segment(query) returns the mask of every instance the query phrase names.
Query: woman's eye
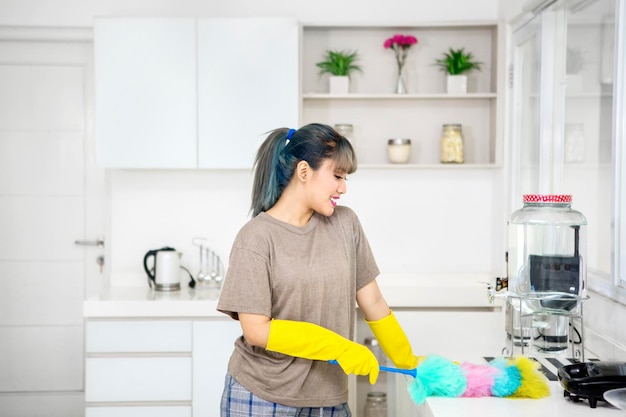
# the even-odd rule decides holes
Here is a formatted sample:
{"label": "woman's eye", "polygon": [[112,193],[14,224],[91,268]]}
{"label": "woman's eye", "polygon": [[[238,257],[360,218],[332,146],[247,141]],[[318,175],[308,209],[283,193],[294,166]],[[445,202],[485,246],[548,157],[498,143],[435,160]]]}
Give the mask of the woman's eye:
{"label": "woman's eye", "polygon": [[347,181],[347,177],[344,177],[339,175],[335,175],[335,178],[338,180],[342,180]]}

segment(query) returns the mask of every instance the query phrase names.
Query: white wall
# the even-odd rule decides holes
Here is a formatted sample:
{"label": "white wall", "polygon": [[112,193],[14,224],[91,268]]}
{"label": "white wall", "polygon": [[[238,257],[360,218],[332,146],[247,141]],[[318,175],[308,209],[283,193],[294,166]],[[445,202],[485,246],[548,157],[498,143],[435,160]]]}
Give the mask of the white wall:
{"label": "white wall", "polygon": [[[417,272],[464,271],[504,274],[503,254],[505,226],[508,215],[503,209],[505,190],[501,169],[468,171],[359,171],[349,183],[349,193],[343,201],[359,213],[384,272],[411,271]],[[168,244],[178,247],[185,252],[184,261],[189,262],[196,256],[190,241],[195,236],[209,236],[220,255],[226,257],[235,232],[247,218],[249,201],[250,177],[247,172],[157,171],[138,172],[122,171],[110,173],[110,234],[112,271],[124,279],[142,279],[141,258],[146,250]],[[356,0],[343,1],[233,0],[220,2],[203,0],[105,0],[0,0],[0,26],[91,27],[94,16],[259,16],[276,15],[295,16],[305,23],[352,23],[415,24],[438,21],[511,20],[521,9],[521,2],[506,0],[478,0],[471,2],[455,0],[426,1],[402,0],[364,3]],[[624,307],[598,297],[586,310],[599,330],[592,334],[617,345],[626,346],[626,335],[613,329],[603,333],[598,318],[610,313],[626,316]]]}
{"label": "white wall", "polygon": [[[440,170],[435,169],[397,170],[362,169],[349,177],[347,193],[339,202],[353,208],[361,219],[383,273],[401,272],[434,273],[440,272],[504,274],[504,251],[501,236],[506,222],[498,192],[500,169]],[[113,279],[117,285],[145,283],[141,262],[146,251],[168,245],[183,252],[183,264],[196,272],[199,256],[191,241],[195,236],[206,237],[209,245],[227,262],[230,247],[237,231],[249,217],[250,196],[252,177],[250,171],[115,171],[111,173],[111,221],[110,254]],[[499,263],[503,269],[494,269]]]}
{"label": "white wall", "polygon": [[146,0],[57,0],[53,2],[42,0],[1,0],[0,5],[0,25],[57,26],[91,26],[93,16],[187,16],[210,17],[253,16],[295,16],[305,23],[314,22],[379,22],[396,24],[437,21],[494,20],[498,18],[498,0],[477,0],[470,2],[455,0],[440,0],[436,2],[425,0],[401,0],[364,2],[356,0],[335,1],[331,0],[305,1],[283,0],[266,0],[262,1],[244,0],[217,1],[211,0],[164,0],[160,1]]}
{"label": "white wall", "polygon": [[[387,272],[473,272],[504,274],[502,231],[506,221],[500,200],[494,197],[502,194],[501,169],[464,171],[422,170],[414,171],[359,171],[350,182],[350,190],[343,202],[353,207],[360,215],[382,269]],[[247,220],[251,178],[250,173],[238,171],[119,171],[109,173],[110,213],[107,257],[111,274],[117,283],[135,283],[144,280],[141,261],[145,251],[171,244],[184,252],[183,263],[194,269],[198,256],[191,242],[193,237],[204,236],[223,258],[227,258],[231,243],[238,228]],[[470,3],[448,0],[438,2],[403,0],[369,3],[367,7],[355,0],[337,2],[325,0],[314,2],[236,0],[227,2],[185,0],[141,1],[112,0],[106,1],[61,0],[53,4],[40,0],[1,0],[0,5],[0,26],[91,27],[94,16],[255,16],[282,15],[295,16],[305,23],[419,24],[423,22],[494,21],[498,16],[498,0],[481,0]]]}

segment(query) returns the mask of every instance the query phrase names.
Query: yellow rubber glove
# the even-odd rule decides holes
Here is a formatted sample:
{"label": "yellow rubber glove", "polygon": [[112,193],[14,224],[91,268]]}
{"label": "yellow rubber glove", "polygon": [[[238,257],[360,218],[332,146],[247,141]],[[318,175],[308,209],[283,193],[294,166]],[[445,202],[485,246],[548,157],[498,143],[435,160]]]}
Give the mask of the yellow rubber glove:
{"label": "yellow rubber glove", "polygon": [[389,315],[382,319],[370,322],[366,320],[379,344],[389,359],[391,359],[395,366],[402,369],[415,369],[424,357],[418,357],[413,354],[409,340],[395,317],[392,310]]}
{"label": "yellow rubber glove", "polygon": [[379,373],[379,365],[375,356],[367,347],[351,341],[323,327],[310,323],[295,321],[272,319],[266,349],[296,357],[315,360],[336,360],[346,374],[369,375],[370,384],[375,384]]}

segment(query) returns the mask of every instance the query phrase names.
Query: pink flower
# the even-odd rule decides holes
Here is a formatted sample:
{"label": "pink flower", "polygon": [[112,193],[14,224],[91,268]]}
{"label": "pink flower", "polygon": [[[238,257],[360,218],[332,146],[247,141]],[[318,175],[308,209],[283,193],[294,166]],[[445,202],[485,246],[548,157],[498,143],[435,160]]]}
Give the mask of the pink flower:
{"label": "pink flower", "polygon": [[417,38],[411,35],[396,34],[392,37],[388,39],[384,42],[384,48],[388,49],[390,48],[394,51],[396,58],[397,64],[400,71],[401,71],[405,63],[409,48],[413,45],[418,43]]}
{"label": "pink flower", "polygon": [[411,45],[419,43],[418,42],[417,38],[411,35],[405,35],[397,34],[392,37],[388,39],[384,42],[384,47],[387,48],[393,47],[391,48],[401,47],[404,49],[409,48]]}

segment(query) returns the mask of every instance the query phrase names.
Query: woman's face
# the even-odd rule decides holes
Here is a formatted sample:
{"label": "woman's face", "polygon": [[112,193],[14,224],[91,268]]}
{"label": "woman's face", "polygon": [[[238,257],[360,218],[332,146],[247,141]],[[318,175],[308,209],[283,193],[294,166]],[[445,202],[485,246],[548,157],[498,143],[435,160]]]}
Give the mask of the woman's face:
{"label": "woman's face", "polygon": [[325,216],[329,216],[333,214],[340,195],[345,194],[347,190],[346,185],[346,173],[342,170],[337,170],[334,160],[326,159],[318,170],[313,172],[307,193],[309,206],[315,211]]}

